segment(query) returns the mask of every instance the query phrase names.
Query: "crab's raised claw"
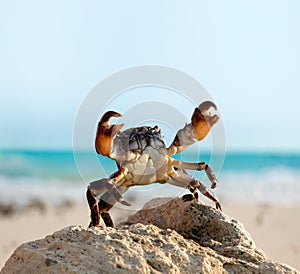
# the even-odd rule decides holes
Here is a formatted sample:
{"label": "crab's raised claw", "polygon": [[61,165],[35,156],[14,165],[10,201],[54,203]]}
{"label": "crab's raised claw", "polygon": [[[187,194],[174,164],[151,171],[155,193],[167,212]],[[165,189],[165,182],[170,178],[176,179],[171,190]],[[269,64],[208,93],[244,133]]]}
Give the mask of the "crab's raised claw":
{"label": "crab's raised claw", "polygon": [[215,108],[213,109],[217,110],[217,106],[212,102],[210,101],[206,101],[202,103],[201,103],[197,109],[196,107],[192,116],[192,124],[194,128],[194,132],[195,138],[199,141],[205,138],[208,133],[213,125],[218,122],[219,118],[219,116],[215,114],[216,115],[212,115],[209,111],[210,108]]}
{"label": "crab's raised claw", "polygon": [[124,125],[124,124],[111,125],[110,122],[110,118],[113,117],[121,117],[122,115],[116,112],[112,111],[107,111],[102,117],[98,125],[97,134],[96,132],[95,146],[97,153],[102,155],[104,156],[108,156],[111,154],[113,139],[115,135],[119,132]]}

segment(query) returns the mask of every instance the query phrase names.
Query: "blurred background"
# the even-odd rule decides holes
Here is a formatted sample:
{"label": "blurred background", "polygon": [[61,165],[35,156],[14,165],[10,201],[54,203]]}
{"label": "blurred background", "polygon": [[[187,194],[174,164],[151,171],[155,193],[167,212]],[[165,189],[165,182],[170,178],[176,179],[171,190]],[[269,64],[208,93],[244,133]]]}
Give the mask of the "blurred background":
{"label": "blurred background", "polygon": [[[300,199],[300,135],[298,107],[300,96],[299,68],[300,60],[300,2],[294,1],[194,1],[184,4],[180,1],[152,1],[152,3],[105,1],[0,1],[0,221],[8,236],[0,240],[1,265],[16,246],[26,240],[33,240],[64,226],[77,223],[84,225],[88,223],[89,213],[84,199],[86,184],[79,174],[74,160],[72,143],[73,129],[77,114],[84,99],[99,82],[114,73],[135,66],[153,64],[171,67],[189,74],[203,85],[219,108],[226,138],[226,153],[221,155],[224,165],[218,171],[219,187],[215,192],[223,204],[224,212],[242,221],[254,238],[259,248],[263,248],[270,257],[299,267],[300,251],[298,219]],[[154,90],[149,88],[138,90],[112,103],[116,111],[132,104],[147,101],[146,97],[139,97],[138,93],[156,94]],[[91,169],[95,156],[94,150],[77,152],[91,178],[98,178],[105,175],[98,170]],[[182,190],[170,187],[164,191],[159,187],[151,186],[152,194],[147,196],[177,196],[183,194]],[[200,156],[191,149],[184,158],[211,161],[210,146],[205,144]],[[98,157],[107,174],[116,169],[112,160]],[[134,201],[141,190],[133,190],[126,197]],[[162,89],[159,93],[164,94],[169,103],[177,100]],[[174,137],[167,127],[165,133],[168,143]],[[25,227],[22,236],[13,227]],[[39,229],[33,229],[35,220],[41,223]],[[204,183],[208,182],[202,174],[196,174]],[[188,109],[186,115],[190,115],[193,109]],[[139,206],[144,201],[136,201]]]}

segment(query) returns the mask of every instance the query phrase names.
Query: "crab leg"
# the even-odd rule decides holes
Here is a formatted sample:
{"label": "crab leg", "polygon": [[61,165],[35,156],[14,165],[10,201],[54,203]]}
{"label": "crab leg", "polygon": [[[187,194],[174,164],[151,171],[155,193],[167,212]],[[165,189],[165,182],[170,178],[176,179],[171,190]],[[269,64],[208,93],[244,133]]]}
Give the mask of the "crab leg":
{"label": "crab leg", "polygon": [[173,166],[180,169],[196,170],[199,171],[205,170],[207,176],[211,182],[211,188],[213,189],[217,186],[217,182],[218,182],[214,173],[211,167],[205,162],[192,163],[190,162],[183,162],[178,160],[174,160],[173,162]]}
{"label": "crab leg", "polygon": [[[99,201],[98,204],[100,214],[106,226],[110,227],[114,227],[113,222],[109,213],[108,214],[109,211],[114,205],[117,201],[114,197],[111,192],[106,192],[101,196]],[[121,187],[123,186],[118,186],[117,188],[119,192],[123,194],[129,188]]]}
{"label": "crab leg", "polygon": [[89,225],[89,227],[95,226],[96,227],[100,227],[100,217],[98,203],[96,199],[92,193],[92,192],[88,187],[86,194],[86,198],[87,198],[90,209],[90,215],[91,221]]}
{"label": "crab leg", "polygon": [[90,183],[88,187],[86,195],[91,212],[91,222],[90,226],[100,226],[100,216],[99,205],[96,196],[100,195],[107,192],[117,201],[123,204],[123,205],[130,206],[131,204],[127,202],[123,199],[122,195],[116,186],[116,184],[122,180],[126,175],[128,171],[127,169],[120,169],[108,178],[101,179]]}
{"label": "crab leg", "polygon": [[[98,227],[100,226],[100,216],[101,216],[106,226],[110,227],[114,227],[113,222],[109,213],[108,214],[109,211],[114,205],[117,201],[114,197],[112,193],[108,191],[103,194],[100,199],[98,203],[95,199],[88,190],[87,195],[88,200],[92,198],[92,203],[93,207],[91,209],[91,221],[89,225],[89,227],[95,226]],[[120,193],[124,193],[127,189],[128,188],[121,187],[117,187],[117,188]]]}
{"label": "crab leg", "polygon": [[194,179],[193,178],[193,182],[190,182],[196,185],[194,186],[197,187],[198,190],[205,196],[214,202],[216,206],[216,208],[222,211],[221,205],[220,204],[217,198],[207,189],[205,185],[204,185],[200,182]]}
{"label": "crab leg", "polygon": [[194,112],[191,119],[191,123],[185,125],[185,127],[179,130],[172,143],[170,147],[167,149],[168,155],[173,155],[181,152],[187,147],[191,145],[195,142],[194,139],[200,141],[206,137],[212,127],[219,119],[219,115],[212,115],[209,111],[210,108],[214,108],[216,110],[217,108],[215,104],[209,101],[205,101],[198,106],[200,107],[195,108]]}
{"label": "crab leg", "polygon": [[171,177],[171,181],[167,182],[173,185],[185,188],[188,188],[194,195],[197,199],[197,196],[195,196],[195,189],[197,189],[205,196],[214,202],[217,209],[222,210],[220,204],[218,200],[206,187],[206,186],[197,180],[193,178],[183,170],[178,170],[174,171],[170,177]]}

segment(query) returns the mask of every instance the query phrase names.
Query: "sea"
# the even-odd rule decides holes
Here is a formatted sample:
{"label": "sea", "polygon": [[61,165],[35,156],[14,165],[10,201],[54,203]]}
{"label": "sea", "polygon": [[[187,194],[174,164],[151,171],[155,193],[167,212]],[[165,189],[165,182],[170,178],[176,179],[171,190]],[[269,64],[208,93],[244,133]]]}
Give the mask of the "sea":
{"label": "sea", "polygon": [[[92,181],[106,177],[117,169],[115,162],[111,159],[100,156],[94,152],[84,151],[61,150],[57,151],[49,150],[0,150],[0,202],[12,202],[25,203],[33,199],[39,199],[49,203],[59,203],[65,200],[81,203],[85,203],[85,194],[87,185]],[[208,152],[204,152],[199,155],[189,154],[182,156],[177,154],[176,158],[188,161],[207,161],[215,171],[219,182],[217,187],[213,192],[221,201],[238,202],[253,204],[281,204],[290,205],[300,203],[300,153],[227,152],[223,155],[212,155]],[[181,196],[189,192],[188,190],[166,184],[154,184],[146,186],[131,187],[123,196],[133,203],[133,209],[140,209],[145,202],[155,197],[168,197]],[[190,171],[191,175],[195,177],[208,187],[211,186],[204,171]]]}

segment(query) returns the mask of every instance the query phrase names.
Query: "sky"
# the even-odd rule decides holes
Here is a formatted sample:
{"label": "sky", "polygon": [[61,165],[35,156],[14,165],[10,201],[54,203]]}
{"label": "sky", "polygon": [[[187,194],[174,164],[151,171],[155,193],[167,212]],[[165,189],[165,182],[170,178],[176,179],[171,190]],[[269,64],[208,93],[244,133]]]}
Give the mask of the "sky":
{"label": "sky", "polygon": [[[290,151],[300,151],[299,105],[300,97],[300,84],[299,80],[300,64],[300,1],[252,1],[130,1],[37,1],[12,1],[0,1],[0,149],[22,148],[27,149],[72,149],[72,136],[74,123],[79,109],[89,92],[100,82],[114,73],[131,67],[152,64],[171,67],[184,72],[196,79],[206,88],[219,108],[225,132],[227,150]],[[131,102],[129,97],[124,99],[124,103]]]}

